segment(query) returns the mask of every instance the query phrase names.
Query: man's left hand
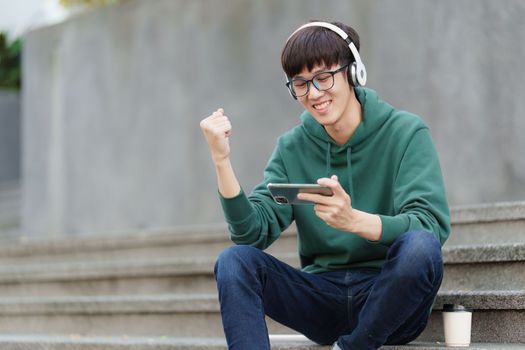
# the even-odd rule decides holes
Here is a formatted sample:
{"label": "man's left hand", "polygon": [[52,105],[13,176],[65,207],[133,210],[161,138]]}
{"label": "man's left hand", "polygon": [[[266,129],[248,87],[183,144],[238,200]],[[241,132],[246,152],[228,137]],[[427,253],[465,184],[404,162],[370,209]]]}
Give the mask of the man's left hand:
{"label": "man's left hand", "polygon": [[353,214],[353,210],[350,197],[341,186],[336,175],[332,175],[331,178],[321,178],[316,182],[321,186],[330,188],[333,192],[333,196],[326,196],[318,194],[304,193],[300,193],[298,196],[299,199],[313,202],[315,214],[330,226],[339,230],[351,232]]}

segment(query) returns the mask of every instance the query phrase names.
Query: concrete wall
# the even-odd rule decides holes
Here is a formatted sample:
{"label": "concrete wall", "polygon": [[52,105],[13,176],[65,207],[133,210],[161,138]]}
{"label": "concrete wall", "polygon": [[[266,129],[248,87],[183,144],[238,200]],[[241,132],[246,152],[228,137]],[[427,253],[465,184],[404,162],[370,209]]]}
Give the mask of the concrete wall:
{"label": "concrete wall", "polygon": [[524,70],[519,69],[525,57],[522,39],[525,35],[525,3],[519,0],[403,1],[228,0],[220,1],[129,0],[121,4],[81,16],[60,25],[32,32],[26,37],[24,60],[24,156],[23,231],[30,235],[87,234],[219,222],[223,220],[216,194],[215,178],[207,147],[198,126],[200,120],[222,105],[233,122],[232,158],[240,180],[247,192],[259,181],[276,137],[297,122],[301,108],[286,93],[278,56],[285,40],[296,27],[310,19],[339,19],[355,26],[362,38],[362,55],[369,72],[369,86],[394,105],[420,114],[431,126],[442,163],[451,204],[524,199],[525,193],[525,142],[520,134],[525,128]]}
{"label": "concrete wall", "polygon": [[21,156],[20,151],[20,95],[18,91],[0,90],[0,184],[4,182],[18,182],[20,175],[20,160]]}

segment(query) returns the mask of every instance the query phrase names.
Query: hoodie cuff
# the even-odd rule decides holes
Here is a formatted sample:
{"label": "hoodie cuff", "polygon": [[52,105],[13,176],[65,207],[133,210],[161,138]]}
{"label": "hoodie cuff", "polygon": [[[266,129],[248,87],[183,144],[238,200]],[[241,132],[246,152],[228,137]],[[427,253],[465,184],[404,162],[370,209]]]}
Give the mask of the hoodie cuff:
{"label": "hoodie cuff", "polygon": [[226,221],[230,224],[240,223],[244,221],[253,213],[253,209],[246,195],[242,188],[240,192],[237,196],[230,198],[226,198],[222,196],[219,191],[220,202],[222,206]]}
{"label": "hoodie cuff", "polygon": [[389,216],[379,215],[382,223],[382,234],[380,239],[378,243],[390,246],[397,237],[402,234],[408,231],[409,227],[409,223],[408,218],[404,215],[393,216]]}

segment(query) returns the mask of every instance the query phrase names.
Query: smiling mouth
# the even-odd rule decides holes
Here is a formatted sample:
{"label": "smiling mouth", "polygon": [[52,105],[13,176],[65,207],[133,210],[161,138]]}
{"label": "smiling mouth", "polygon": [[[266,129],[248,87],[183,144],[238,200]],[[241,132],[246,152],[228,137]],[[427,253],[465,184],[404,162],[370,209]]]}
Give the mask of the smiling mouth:
{"label": "smiling mouth", "polygon": [[326,101],[318,104],[314,104],[313,107],[313,108],[317,110],[321,110],[327,107],[328,107],[328,105],[332,102],[330,101]]}

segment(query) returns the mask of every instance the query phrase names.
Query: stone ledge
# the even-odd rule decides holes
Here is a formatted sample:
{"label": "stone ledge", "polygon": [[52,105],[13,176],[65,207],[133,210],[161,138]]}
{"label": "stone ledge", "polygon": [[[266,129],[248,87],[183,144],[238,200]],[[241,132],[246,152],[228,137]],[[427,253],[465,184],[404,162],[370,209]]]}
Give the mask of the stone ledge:
{"label": "stone ledge", "polygon": [[[165,276],[200,276],[204,275],[212,277],[216,257],[180,257],[178,258],[153,258],[129,260],[130,259],[97,261],[68,261],[41,263],[32,262],[0,266],[0,283],[54,281],[90,280],[104,278],[154,277]],[[280,260],[297,267],[299,263],[297,253],[291,253],[275,254]]]}
{"label": "stone ledge", "polygon": [[76,296],[54,297],[38,297],[6,298],[0,299],[0,315],[72,315],[88,315],[143,314],[165,314],[188,313],[219,313],[219,307],[216,294],[181,294],[179,295],[147,295],[101,296]]}
{"label": "stone ledge", "polygon": [[[182,226],[166,229],[125,232],[109,232],[102,234],[39,240],[23,238],[0,246],[0,257],[25,257],[41,255],[85,253],[85,252],[123,250],[150,247],[163,247],[167,245],[199,244],[229,242],[227,227],[224,223],[218,224]],[[451,214],[452,226],[467,224],[525,220],[525,202],[509,202],[505,203],[486,204],[455,207],[451,208]],[[283,235],[287,237],[296,237],[296,228],[293,224]]]}
{"label": "stone ledge", "polygon": [[[48,297],[38,297],[6,298],[0,299],[0,315],[57,314],[155,314],[178,313],[219,313],[219,307],[216,294],[187,294],[169,295],[143,295],[102,296]],[[520,291],[453,291],[439,292],[434,309],[441,310],[443,305],[449,303],[459,303],[477,310],[525,310],[525,290]]]}
{"label": "stone ledge", "polygon": [[489,244],[479,245],[443,247],[443,258],[445,263],[468,263],[491,262],[502,262],[525,261],[525,243],[513,243],[509,244]]}
{"label": "stone ledge", "polygon": [[[21,335],[0,336],[0,347],[5,350],[143,350],[147,349],[156,350],[226,350],[226,345],[223,338],[189,338],[167,337],[85,337],[76,335],[66,336]],[[295,337],[291,340],[276,339],[271,336],[272,350],[329,350],[331,347],[316,345],[302,337]],[[396,346],[383,346],[380,350],[427,350],[444,349],[445,345],[441,343],[414,342],[408,345]],[[479,344],[473,343],[468,349],[473,350],[516,350],[525,348],[525,344],[498,344],[483,343]]]}
{"label": "stone ledge", "polygon": [[525,290],[517,290],[515,291],[440,291],[434,307],[435,310],[441,310],[444,304],[452,304],[457,303],[478,310],[525,310]]}
{"label": "stone ledge", "polygon": [[483,204],[464,206],[459,206],[451,208],[451,220],[453,224],[461,224],[474,223],[519,220],[525,220],[525,201],[518,202],[503,202],[499,203]]}
{"label": "stone ledge", "polygon": [[[47,281],[70,281],[143,277],[180,276],[211,276],[216,257],[190,257],[168,258],[156,258],[152,257],[132,260],[128,259],[99,260],[93,261],[66,260],[58,262],[34,262],[13,264],[5,264],[0,267],[0,283],[42,282]],[[516,243],[514,244],[492,244],[471,246],[443,247],[443,256],[445,264],[500,262],[525,262],[525,243]],[[293,266],[298,266],[299,262],[296,252],[273,254],[278,258]]]}

